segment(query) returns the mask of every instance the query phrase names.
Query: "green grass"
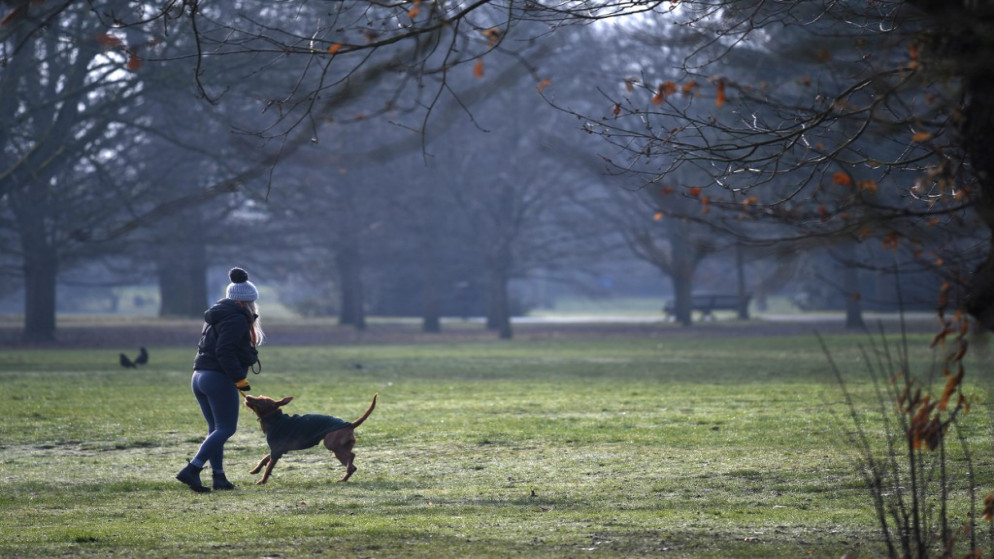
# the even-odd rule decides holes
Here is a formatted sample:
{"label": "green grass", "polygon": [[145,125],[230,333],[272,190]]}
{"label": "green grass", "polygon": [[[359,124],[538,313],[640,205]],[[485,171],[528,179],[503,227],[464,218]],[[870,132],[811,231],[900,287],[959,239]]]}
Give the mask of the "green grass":
{"label": "green grass", "polygon": [[[877,525],[845,444],[842,396],[814,337],[693,340],[648,338],[329,347],[263,348],[264,374],[252,378],[253,393],[297,396],[288,413],[327,413],[351,419],[362,413],[374,392],[381,398],[375,413],[359,430],[357,472],[349,483],[338,484],[342,469],[322,447],[291,453],[281,461],[268,485],[257,487],[248,471],[265,452],[264,437],[247,409],[227,450],[227,469],[238,490],[199,496],[172,479],[198,446],[205,426],[188,387],[192,353],[188,349],[152,348],[153,363],[139,371],[122,371],[110,351],[41,350],[0,352],[0,378],[5,402],[0,445],[0,557],[100,556],[187,557],[221,553],[239,557],[839,557],[850,551],[866,557],[881,555]],[[834,358],[849,372],[861,401],[873,408],[854,336],[829,337]],[[965,425],[983,483],[990,487],[991,453],[986,413],[977,406]],[[912,337],[913,358],[927,367],[926,337]]]}

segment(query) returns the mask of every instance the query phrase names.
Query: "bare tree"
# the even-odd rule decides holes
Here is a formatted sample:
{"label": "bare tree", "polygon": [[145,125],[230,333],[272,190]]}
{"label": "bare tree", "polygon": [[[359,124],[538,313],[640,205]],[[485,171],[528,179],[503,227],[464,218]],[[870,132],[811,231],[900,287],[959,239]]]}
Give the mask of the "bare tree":
{"label": "bare tree", "polygon": [[[61,270],[106,251],[121,251],[120,240],[128,234],[250,183],[256,166],[265,170],[273,162],[265,157],[243,159],[207,146],[217,138],[218,128],[205,135],[211,121],[195,103],[175,103],[175,95],[191,88],[176,84],[170,68],[150,68],[138,52],[143,36],[129,29],[106,25],[87,5],[78,3],[16,4],[0,25],[0,53],[5,63],[0,69],[0,101],[11,109],[0,116],[0,209],[8,214],[2,232],[19,259],[26,292],[24,340],[34,342],[51,341],[55,336],[56,284]],[[177,157],[162,167],[164,145]],[[182,114],[191,117],[179,134],[175,123]],[[127,3],[107,3],[107,11]]]}
{"label": "bare tree", "polygon": [[[657,169],[646,181],[652,183],[681,166],[698,166],[710,179],[696,186],[712,209],[730,208],[797,226],[803,236],[845,233],[853,237],[908,238],[937,219],[958,227],[971,207],[986,225],[993,223],[987,131],[994,115],[985,61],[993,46],[986,29],[992,14],[987,2],[938,3],[915,0],[862,3],[816,2],[788,3],[769,0],[703,0],[674,3],[645,0],[584,1],[567,4],[417,1],[395,4],[346,1],[331,4],[293,1],[276,4],[247,0],[233,4],[170,1],[158,7],[121,3],[93,9],[87,14],[119,40],[109,47],[126,62],[192,60],[191,78],[203,98],[215,104],[244,89],[239,80],[215,80],[217,67],[237,68],[245,78],[289,67],[295,78],[276,80],[255,92],[255,101],[273,120],[245,131],[274,140],[272,154],[275,160],[306,143],[324,141],[319,128],[324,119],[365,120],[378,115],[405,115],[417,130],[428,133],[433,112],[442,99],[460,99],[450,86],[455,73],[486,75],[495,54],[515,55],[525,43],[508,39],[525,22],[547,31],[574,22],[675,20],[680,26],[648,26],[623,32],[665,45],[664,55],[675,56],[674,45],[693,45],[675,79],[638,58],[620,91],[601,83],[608,114],[587,126],[639,160],[651,160]],[[26,56],[28,41],[75,3],[11,1],[0,29],[7,61]],[[989,258],[968,281],[967,308],[985,324],[994,325],[994,258]],[[341,105],[378,87],[389,93],[378,109],[360,114],[342,114]],[[195,37],[180,54],[168,48],[180,28]],[[849,189],[850,196],[819,196],[832,189]],[[686,32],[664,38],[658,30]],[[534,81],[539,84],[544,74],[535,67]]]}
{"label": "bare tree", "polygon": [[[846,242],[874,240],[887,246],[909,246],[907,265],[934,265],[968,285],[967,309],[991,327],[993,264],[984,264],[968,279],[963,268],[948,267],[957,258],[924,260],[940,228],[946,238],[975,239],[977,217],[989,226],[992,222],[988,209],[989,142],[978,141],[994,106],[983,80],[989,79],[971,62],[991,48],[983,28],[990,14],[985,4],[955,3],[940,7],[924,2],[836,3],[747,0],[724,2],[681,2],[679,11],[632,24],[626,36],[646,46],[669,49],[687,34],[711,32],[710,38],[700,35],[695,49],[681,53],[678,71],[659,72],[670,60],[642,61],[628,78],[601,87],[610,111],[586,120],[586,130],[600,136],[622,153],[610,161],[619,172],[638,173],[650,190],[683,168],[700,170],[699,181],[674,194],[693,197],[710,210],[708,221],[717,228],[746,218],[790,226],[774,232],[780,240],[835,238]],[[752,240],[771,243],[773,236]]]}
{"label": "bare tree", "polygon": [[[125,68],[127,61],[105,52],[100,46],[110,41],[89,18],[68,10],[60,18],[59,32],[18,27],[4,46],[20,45],[20,55],[11,59],[4,69],[0,83],[0,101],[7,109],[0,118],[0,140],[4,146],[0,167],[0,196],[13,217],[20,246],[26,291],[24,339],[33,342],[55,339],[55,285],[61,254],[89,239],[93,231],[113,213],[107,206],[119,207],[139,193],[127,183],[127,173],[119,164],[128,157],[120,151],[136,149],[137,140],[114,138],[116,130],[122,126],[122,111],[138,93],[138,81]],[[63,40],[65,35],[79,39],[72,44]]]}

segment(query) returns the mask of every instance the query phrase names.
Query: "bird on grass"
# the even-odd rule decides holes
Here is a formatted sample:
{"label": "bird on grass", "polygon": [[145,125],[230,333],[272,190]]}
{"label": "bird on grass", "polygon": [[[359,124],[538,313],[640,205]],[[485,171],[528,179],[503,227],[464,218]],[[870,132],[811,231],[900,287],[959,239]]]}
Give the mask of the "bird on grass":
{"label": "bird on grass", "polygon": [[140,353],[133,362],[137,365],[144,365],[148,363],[149,356],[147,351],[145,347],[140,347]]}
{"label": "bird on grass", "polygon": [[127,368],[137,368],[148,363],[149,356],[145,347],[141,347],[139,355],[132,361],[128,356],[123,353],[119,354],[119,362],[122,367]]}

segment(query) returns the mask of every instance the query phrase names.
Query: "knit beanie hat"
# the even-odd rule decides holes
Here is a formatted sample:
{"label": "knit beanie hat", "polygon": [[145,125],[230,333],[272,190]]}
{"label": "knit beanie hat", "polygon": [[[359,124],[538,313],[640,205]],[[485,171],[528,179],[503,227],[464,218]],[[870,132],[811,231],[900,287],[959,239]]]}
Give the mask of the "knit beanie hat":
{"label": "knit beanie hat", "polygon": [[257,300],[259,295],[256,287],[252,282],[248,281],[248,275],[246,271],[237,267],[230,269],[228,274],[231,282],[226,289],[226,298],[237,301],[253,301]]}

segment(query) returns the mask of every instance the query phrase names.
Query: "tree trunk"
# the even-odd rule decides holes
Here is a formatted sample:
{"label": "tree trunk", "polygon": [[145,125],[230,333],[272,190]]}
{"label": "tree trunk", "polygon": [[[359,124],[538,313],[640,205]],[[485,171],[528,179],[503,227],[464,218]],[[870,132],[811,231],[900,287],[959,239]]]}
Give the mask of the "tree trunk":
{"label": "tree trunk", "polygon": [[422,331],[430,333],[436,333],[441,332],[440,312],[440,298],[437,248],[434,236],[435,231],[429,231],[425,237],[425,241],[421,255],[422,277]]}
{"label": "tree trunk", "polygon": [[23,255],[23,265],[25,288],[24,328],[22,338],[24,342],[33,343],[51,342],[56,340],[56,306],[57,296],[56,281],[59,267],[57,250],[50,241],[44,209],[46,205],[44,200],[46,188],[40,187],[31,189],[30,186],[21,199],[12,192],[15,201],[13,205],[19,231]]}
{"label": "tree trunk", "polygon": [[339,313],[339,325],[352,325],[358,330],[366,330],[366,322],[363,289],[361,278],[361,262],[358,248],[354,246],[348,246],[338,251],[336,255],[336,261],[339,273],[339,283],[341,303]]}
{"label": "tree trunk", "polygon": [[440,316],[440,305],[437,282],[424,285],[423,301],[422,331],[429,333],[438,333],[442,331]]}
{"label": "tree trunk", "polygon": [[989,240],[988,254],[984,262],[974,271],[967,289],[964,306],[969,313],[987,330],[994,330],[994,293],[991,288],[994,284],[994,244]]}
{"label": "tree trunk", "polygon": [[846,265],[843,270],[843,274],[846,316],[846,329],[863,329],[865,326],[862,315],[861,304],[861,295],[859,287],[859,271],[854,265]]}
{"label": "tree trunk", "polygon": [[684,326],[692,326],[692,274],[681,273],[682,270],[676,270],[670,275],[674,296],[674,314],[675,320]]}
{"label": "tree trunk", "polygon": [[510,339],[512,336],[509,288],[513,258],[508,242],[499,242],[493,249],[487,261],[489,276],[487,311],[487,329],[498,331],[500,339]]}
{"label": "tree trunk", "polygon": [[863,320],[861,303],[862,297],[860,286],[860,273],[857,265],[856,244],[852,242],[844,242],[837,246],[841,259],[842,286],[846,317],[846,329],[864,329],[865,325]]}
{"label": "tree trunk", "polygon": [[[25,317],[22,338],[25,343],[42,343],[56,341],[56,281],[58,270],[58,259],[56,251],[43,240],[36,242],[32,240],[33,235],[24,234],[22,237],[25,248],[24,267],[25,291]],[[40,223],[36,226],[43,233],[44,226]]]}
{"label": "tree trunk", "polygon": [[207,259],[205,246],[201,243],[192,242],[183,244],[164,245],[157,257],[160,299],[159,317],[177,317],[200,318],[210,301],[207,289]]}
{"label": "tree trunk", "polygon": [[492,272],[489,293],[490,297],[489,306],[491,310],[492,316],[488,318],[488,327],[492,317],[493,329],[498,331],[499,339],[511,339],[513,335],[510,316],[509,280],[506,273],[499,271]]}
{"label": "tree trunk", "polygon": [[736,248],[737,291],[739,303],[738,308],[738,318],[741,320],[749,320],[749,312],[748,308],[749,304],[748,295],[746,288],[744,259],[742,246],[737,243]]}
{"label": "tree trunk", "polygon": [[682,326],[692,326],[692,301],[693,279],[699,260],[697,256],[698,252],[692,244],[678,236],[670,236],[671,254],[669,266],[670,276],[674,292],[675,318]]}
{"label": "tree trunk", "polygon": [[[969,101],[965,108],[961,133],[963,137],[963,147],[972,166],[979,186],[978,199],[975,207],[977,212],[989,230],[994,230],[994,151],[990,139],[990,130],[994,120],[994,92],[989,88],[994,87],[994,81],[989,72],[982,72],[968,81],[964,87]],[[970,278],[963,307],[988,330],[994,330],[994,247],[989,236],[987,257]]]}

